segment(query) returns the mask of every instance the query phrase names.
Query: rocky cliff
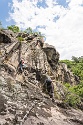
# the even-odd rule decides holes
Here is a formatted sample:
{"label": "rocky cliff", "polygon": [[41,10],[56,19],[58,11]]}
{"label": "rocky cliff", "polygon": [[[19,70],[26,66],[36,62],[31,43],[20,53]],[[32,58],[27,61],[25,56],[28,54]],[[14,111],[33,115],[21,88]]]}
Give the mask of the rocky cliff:
{"label": "rocky cliff", "polygon": [[[43,41],[41,37],[40,38],[37,34],[33,34],[21,33],[15,34],[11,31],[7,30],[3,30],[1,31],[0,32],[0,124],[3,125],[79,125],[83,124],[83,112],[80,110],[76,110],[72,108],[65,106],[65,105],[62,100],[65,98],[66,90],[62,83],[67,82],[71,84],[72,85],[78,84],[79,82],[73,74],[73,73],[68,70],[66,65],[64,64],[60,64],[59,61],[59,54],[57,50],[53,46],[49,45]],[[53,82],[55,89],[55,102],[53,103],[49,97],[44,91],[43,93],[43,84],[45,80],[48,74],[51,78]],[[23,59],[25,63],[26,67],[22,73],[19,72],[19,62],[22,58]],[[41,79],[39,80],[37,76],[37,71],[39,75],[40,73]],[[23,38],[23,41],[18,41],[18,37]],[[43,44],[43,46],[41,46],[41,41]]]}

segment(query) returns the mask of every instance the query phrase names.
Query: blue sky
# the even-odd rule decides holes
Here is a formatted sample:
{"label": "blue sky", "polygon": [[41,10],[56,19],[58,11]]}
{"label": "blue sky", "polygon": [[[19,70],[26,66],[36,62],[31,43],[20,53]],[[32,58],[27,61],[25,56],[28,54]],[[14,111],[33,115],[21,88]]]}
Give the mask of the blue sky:
{"label": "blue sky", "polygon": [[14,24],[18,26],[22,29],[26,29],[28,27],[32,27],[32,29],[40,31],[43,35],[44,33],[46,37],[46,42],[47,42],[52,45],[54,45],[57,50],[60,54],[60,59],[71,59],[72,56],[78,56],[76,57],[83,56],[83,46],[82,48],[83,42],[83,4],[83,0],[0,0],[0,20],[2,23],[3,27],[5,27],[5,29],[8,25],[12,25]]}
{"label": "blue sky", "polygon": [[12,2],[12,0],[0,0],[0,21],[1,21],[3,26],[6,27],[6,25],[10,25],[10,22],[8,22],[5,20],[9,17],[9,13],[8,12],[10,11],[10,7],[8,5],[9,2]]}

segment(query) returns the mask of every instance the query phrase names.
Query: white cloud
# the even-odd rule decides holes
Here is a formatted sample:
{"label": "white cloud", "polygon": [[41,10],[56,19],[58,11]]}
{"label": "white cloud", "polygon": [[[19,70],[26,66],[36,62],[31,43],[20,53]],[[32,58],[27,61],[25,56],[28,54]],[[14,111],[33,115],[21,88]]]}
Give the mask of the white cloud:
{"label": "white cloud", "polygon": [[[38,28],[38,30],[46,35],[46,42],[55,46],[55,48],[59,51],[61,59],[71,59],[72,56],[78,56],[78,57],[83,55],[83,49],[82,45],[83,41],[83,7],[80,5],[83,4],[83,0],[67,0],[67,2],[70,2],[68,8],[64,8],[63,6],[59,5],[54,5],[56,4],[56,0],[45,0],[48,7],[44,8],[42,6],[39,8],[37,7],[37,3],[40,2],[42,2],[42,0],[23,0],[20,2],[17,0],[13,0],[12,8],[14,12],[13,13],[11,12],[10,14],[10,18],[14,20],[16,24],[17,25],[22,28],[32,27],[34,30],[37,26],[41,25],[42,27],[43,25],[47,27],[45,28]],[[59,18],[58,20],[54,22],[54,18],[58,16]]]}
{"label": "white cloud", "polygon": [[71,0],[70,5],[72,7],[79,6],[77,5],[83,4],[83,0]]}

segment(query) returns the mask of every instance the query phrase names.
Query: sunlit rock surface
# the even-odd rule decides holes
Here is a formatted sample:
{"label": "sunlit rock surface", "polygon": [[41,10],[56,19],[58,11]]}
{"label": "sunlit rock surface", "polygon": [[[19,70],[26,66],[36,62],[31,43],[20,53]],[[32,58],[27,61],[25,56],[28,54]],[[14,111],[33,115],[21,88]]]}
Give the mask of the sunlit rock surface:
{"label": "sunlit rock surface", "polygon": [[[63,85],[62,83],[67,82],[73,85],[78,84],[79,80],[80,79],[76,80],[76,78],[73,74],[73,73],[68,70],[66,65],[64,64],[59,64],[59,56],[60,56],[57,50],[53,46],[46,44],[48,43],[43,43],[43,47],[40,46],[40,44],[36,45],[37,41],[40,38],[36,35],[22,34],[21,33],[17,34],[15,34],[10,31],[6,30],[7,31],[0,31],[0,125],[82,125],[83,123],[83,113],[79,108],[78,110],[65,106],[62,100],[65,96],[66,89]],[[49,95],[44,92],[42,88],[43,85],[47,75],[49,75],[53,81],[54,86],[56,90],[56,94],[59,95],[59,96],[61,100],[58,100],[55,95],[55,102],[53,103],[50,98]],[[22,58],[23,59],[25,63],[26,67],[22,73],[19,72],[19,62]],[[25,41],[19,42],[17,39],[18,34],[19,35],[23,36],[24,40]],[[41,77],[40,81],[39,79],[38,81],[37,74],[37,70]]]}

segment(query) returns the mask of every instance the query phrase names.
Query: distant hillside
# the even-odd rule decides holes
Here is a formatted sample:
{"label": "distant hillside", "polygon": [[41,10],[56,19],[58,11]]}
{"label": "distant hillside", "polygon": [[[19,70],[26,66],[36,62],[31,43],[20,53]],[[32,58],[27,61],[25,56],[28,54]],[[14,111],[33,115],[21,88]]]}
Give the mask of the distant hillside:
{"label": "distant hillside", "polygon": [[[64,83],[66,87],[67,87],[70,92],[75,94],[78,95],[78,99],[79,101],[79,96],[83,102],[83,57],[82,56],[78,58],[73,56],[72,59],[73,60],[61,60],[60,63],[65,63],[66,64],[68,69],[71,70],[76,77],[76,78],[79,82],[78,85],[71,86],[69,83]],[[73,101],[72,106],[74,102],[75,101]],[[73,100],[73,97],[72,98]]]}
{"label": "distant hillside", "polygon": [[63,63],[67,64],[67,68],[69,68],[73,73],[79,77],[81,83],[82,80],[83,82],[83,57],[79,57],[79,58],[73,56],[71,61],[69,60],[61,60],[60,63]]}

